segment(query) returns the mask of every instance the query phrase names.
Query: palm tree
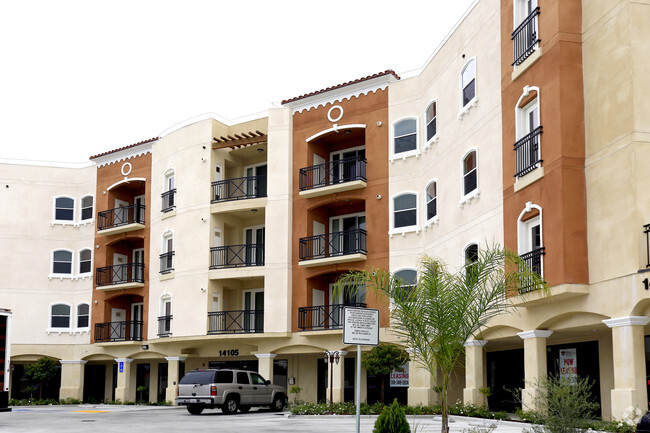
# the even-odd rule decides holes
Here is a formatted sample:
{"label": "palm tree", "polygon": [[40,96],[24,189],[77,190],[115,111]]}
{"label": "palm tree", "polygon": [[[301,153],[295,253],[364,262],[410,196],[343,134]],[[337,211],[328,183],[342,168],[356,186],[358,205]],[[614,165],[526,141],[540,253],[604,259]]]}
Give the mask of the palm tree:
{"label": "palm tree", "polygon": [[388,297],[391,303],[392,328],[397,334],[406,338],[414,360],[432,375],[440,392],[442,411],[442,433],[449,433],[448,414],[448,389],[455,369],[464,366],[465,354],[464,344],[469,340],[477,337],[490,320],[510,308],[509,294],[517,294],[518,288],[525,287],[548,290],[540,276],[533,271],[513,252],[495,246],[482,249],[458,271],[452,273],[442,261],[426,256],[421,260],[417,284],[409,284],[385,271],[376,269],[356,271],[343,275],[337,282],[335,291],[345,287],[366,287]]}

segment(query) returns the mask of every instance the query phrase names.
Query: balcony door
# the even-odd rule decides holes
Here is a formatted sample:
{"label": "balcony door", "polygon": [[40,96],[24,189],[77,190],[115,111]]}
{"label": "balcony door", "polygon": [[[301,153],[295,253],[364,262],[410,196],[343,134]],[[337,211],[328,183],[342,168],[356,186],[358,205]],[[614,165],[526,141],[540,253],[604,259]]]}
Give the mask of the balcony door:
{"label": "balcony door", "polygon": [[312,289],[312,306],[315,307],[320,307],[320,308],[312,310],[312,327],[314,330],[323,329],[325,321],[322,313],[325,301],[324,295],[324,291],[317,289]]}
{"label": "balcony door", "polygon": [[[358,148],[348,149],[331,153],[330,158],[332,169],[333,183],[344,182],[356,179],[360,173],[360,165],[357,160],[357,156],[360,159],[365,159],[365,147],[356,147]],[[353,161],[349,159],[354,158]]]}
{"label": "balcony door", "polygon": [[264,243],[265,229],[263,225],[258,226],[252,226],[244,229],[245,257],[245,261],[247,265],[256,265],[260,266],[264,264]]}
{"label": "balcony door", "polygon": [[133,280],[139,282],[144,282],[144,248],[133,249],[133,264],[134,262],[133,271]]}
{"label": "balcony door", "polygon": [[130,205],[128,201],[121,200],[119,199],[115,199],[114,206],[115,208],[113,218],[114,218],[113,225],[118,225],[125,224],[128,220],[128,209],[124,209]]}
{"label": "balcony door", "polygon": [[114,253],[113,256],[113,266],[111,276],[112,274],[112,282],[116,284],[123,283],[128,281],[128,266],[126,266],[128,263],[128,256],[124,254]]}
{"label": "balcony door", "polygon": [[134,199],[134,204],[136,205],[134,209],[134,221],[132,222],[139,223],[144,223],[144,214],[145,208],[144,210],[145,200],[145,195],[139,195],[141,196],[136,196]]}
{"label": "balcony door", "polygon": [[329,312],[329,316],[330,320],[329,327],[340,327],[343,325],[344,315],[344,306],[353,306],[360,303],[365,303],[365,286],[354,293],[349,289],[345,288],[342,292],[334,293],[334,287],[335,283],[331,283],[329,286],[329,297],[330,301]]}
{"label": "balcony door", "polygon": [[247,332],[263,332],[264,316],[263,314],[264,310],[264,293],[263,289],[253,289],[244,291],[244,295],[243,304],[245,312],[244,313],[244,330]]}
{"label": "balcony door", "polygon": [[125,328],[124,323],[126,320],[126,310],[119,308],[112,308],[111,311],[110,337],[110,340],[125,340]]}
{"label": "balcony door", "polygon": [[366,222],[365,213],[359,213],[333,217],[330,218],[330,255],[339,255],[350,254],[361,249],[365,250],[365,238],[361,237],[358,231],[349,231],[366,228]]}
{"label": "balcony door", "polygon": [[143,321],[143,303],[133,303],[131,306],[131,317],[130,336],[132,340],[142,340],[142,326],[140,325]]}
{"label": "balcony door", "polygon": [[264,164],[245,167],[246,185],[246,193],[248,197],[267,197],[267,166],[265,162]]}

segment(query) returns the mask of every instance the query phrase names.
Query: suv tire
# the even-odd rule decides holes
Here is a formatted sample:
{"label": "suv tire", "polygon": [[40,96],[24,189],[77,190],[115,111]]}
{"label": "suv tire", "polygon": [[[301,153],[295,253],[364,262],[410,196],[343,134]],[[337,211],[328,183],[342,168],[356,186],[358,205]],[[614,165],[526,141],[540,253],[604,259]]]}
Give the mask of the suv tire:
{"label": "suv tire", "polygon": [[187,406],[187,410],[190,414],[195,415],[200,415],[204,409],[203,405],[197,404],[192,404]]}
{"label": "suv tire", "polygon": [[227,415],[231,415],[237,412],[239,404],[236,398],[232,396],[228,396],[224,402],[221,408],[223,413]]}
{"label": "suv tire", "polygon": [[272,403],[270,407],[271,411],[277,412],[281,412],[284,408],[285,404],[285,398],[283,395],[279,394],[274,397],[274,398]]}

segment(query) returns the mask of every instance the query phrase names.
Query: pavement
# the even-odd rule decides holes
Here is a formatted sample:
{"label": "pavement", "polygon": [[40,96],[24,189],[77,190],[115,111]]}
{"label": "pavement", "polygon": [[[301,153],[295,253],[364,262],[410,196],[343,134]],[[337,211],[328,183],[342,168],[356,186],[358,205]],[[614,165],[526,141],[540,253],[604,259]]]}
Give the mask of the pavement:
{"label": "pavement", "polygon": [[[204,411],[202,415],[197,416],[189,414],[184,407],[96,405],[87,405],[36,406],[25,406],[13,407],[13,411],[0,413],[0,433],[39,433],[66,432],[121,433],[137,430],[137,433],[159,433],[164,431],[181,432],[192,432],[213,431],[217,428],[219,433],[266,432],[356,433],[356,421],[354,415],[309,416],[291,415],[288,411],[276,413],[265,410],[252,410],[247,414],[225,415],[218,409]],[[450,416],[450,433],[523,433],[528,424],[509,421],[500,421],[454,416]],[[441,417],[437,416],[407,416],[413,433],[438,433],[441,429]],[[360,433],[371,433],[377,416],[362,415]]]}

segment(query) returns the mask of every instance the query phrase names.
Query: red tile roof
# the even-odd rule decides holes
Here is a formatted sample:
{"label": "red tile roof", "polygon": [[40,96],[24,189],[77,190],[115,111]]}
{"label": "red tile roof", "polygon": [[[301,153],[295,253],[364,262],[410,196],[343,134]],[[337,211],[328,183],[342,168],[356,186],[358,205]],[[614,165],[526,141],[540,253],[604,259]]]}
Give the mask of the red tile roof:
{"label": "red tile roof", "polygon": [[323,89],[303,95],[282,101],[281,104],[285,104],[316,95],[329,91],[341,88],[350,85],[359,83],[364,81],[383,76],[388,75],[392,75],[399,80],[400,78],[394,71],[389,69],[385,71],[348,82],[344,83],[334,86]]}
{"label": "red tile roof", "polygon": [[140,142],[123,147],[95,155],[90,157],[89,159],[93,160],[92,159],[107,155],[113,153],[126,149],[138,146],[139,145],[149,143],[155,141],[159,139],[159,137],[155,137]]}

